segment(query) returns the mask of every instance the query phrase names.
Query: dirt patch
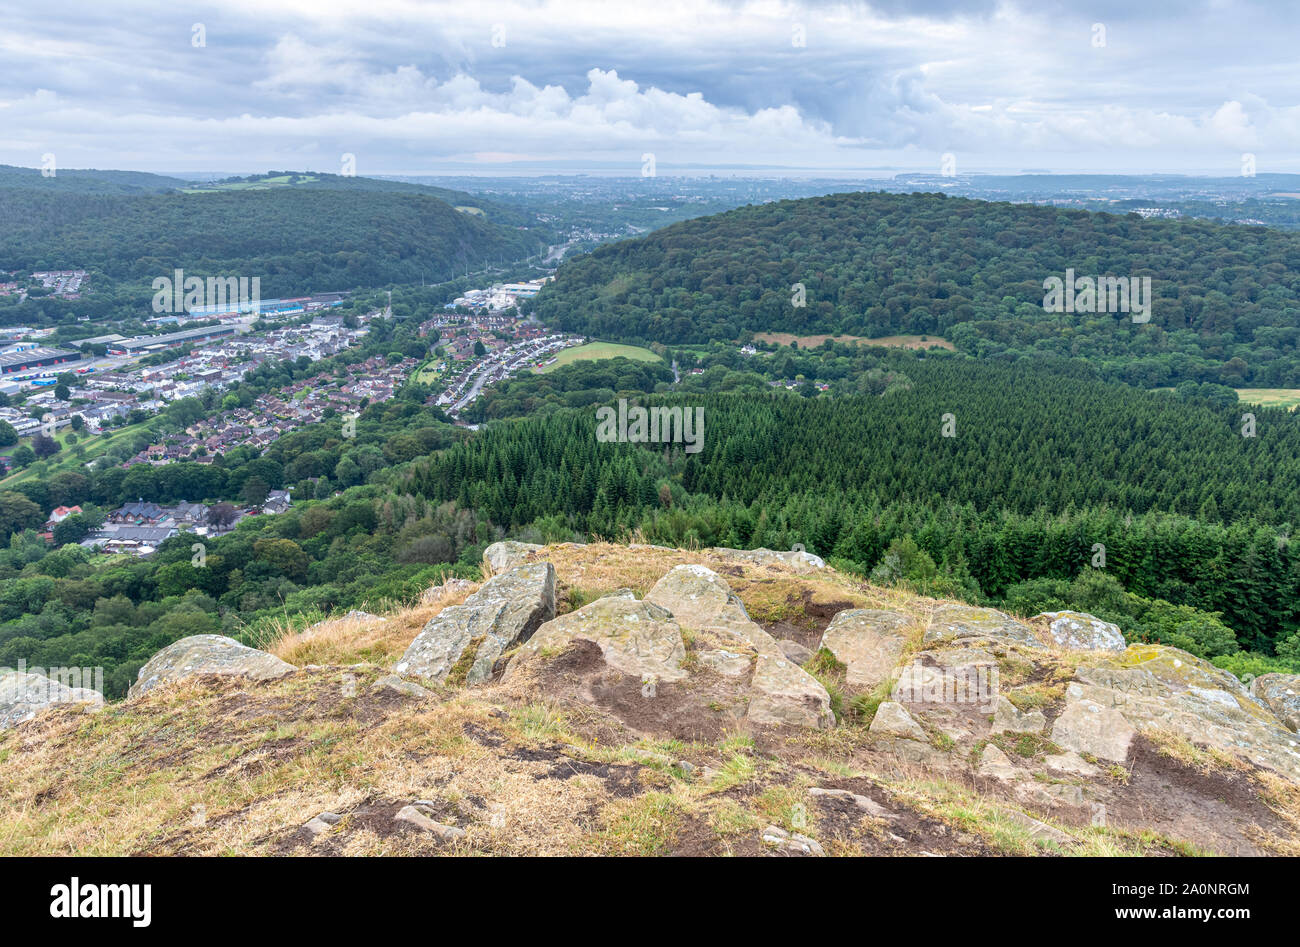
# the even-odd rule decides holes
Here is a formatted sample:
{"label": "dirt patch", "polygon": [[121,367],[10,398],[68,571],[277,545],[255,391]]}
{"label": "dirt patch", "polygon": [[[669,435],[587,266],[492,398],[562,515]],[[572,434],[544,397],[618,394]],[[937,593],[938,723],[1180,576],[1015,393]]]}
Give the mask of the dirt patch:
{"label": "dirt patch", "polygon": [[589,692],[596,706],[614,715],[632,730],[660,737],[669,737],[689,742],[716,743],[727,728],[735,729],[739,718],[743,717],[748,705],[740,684],[716,674],[701,672],[681,683],[657,682],[652,697],[647,697],[639,679],[611,670],[594,677],[589,684]]}
{"label": "dirt patch", "polygon": [[815,822],[817,839],[830,854],[841,848],[847,852],[881,856],[914,856],[923,855],[984,856],[999,854],[981,839],[955,830],[941,820],[918,812],[900,803],[869,780],[855,778],[830,780],[823,782],[824,789],[843,789],[868,798],[885,809],[884,815],[876,818],[858,806],[852,799],[834,796],[809,796]]}
{"label": "dirt patch", "polygon": [[1258,785],[1247,772],[1228,770],[1202,771],[1160,753],[1155,744],[1140,734],[1134,741],[1130,762],[1131,774],[1127,786],[1119,786],[1107,806],[1108,823],[1137,830],[1148,828],[1170,837],[1189,841],[1220,854],[1252,856],[1272,854],[1253,841],[1261,831],[1284,839],[1293,836],[1287,825],[1260,797]]}

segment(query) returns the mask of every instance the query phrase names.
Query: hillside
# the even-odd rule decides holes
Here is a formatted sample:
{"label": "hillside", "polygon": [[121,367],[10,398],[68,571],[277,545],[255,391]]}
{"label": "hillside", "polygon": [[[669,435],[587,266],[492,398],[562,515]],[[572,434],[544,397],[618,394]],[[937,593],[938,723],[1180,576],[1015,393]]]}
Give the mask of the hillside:
{"label": "hillside", "polygon": [[[742,208],[673,225],[566,262],[538,300],[538,316],[563,329],[626,342],[701,343],[716,339],[742,340],[761,332],[874,336],[925,334],[942,336],[967,353],[1004,360],[1042,354],[1087,358],[1113,377],[1149,388],[1189,379],[1261,387],[1292,387],[1300,383],[1300,233],[1190,221],[1172,221],[922,194],[848,193]],[[1127,313],[1044,313],[1044,279],[1065,279],[1067,269],[1079,276],[1151,277],[1153,300],[1149,322],[1135,325]],[[805,306],[791,305],[794,284],[804,284]]]}
{"label": "hillside", "polygon": [[186,187],[190,183],[178,178],[144,172],[111,170],[55,168],[52,176],[44,176],[39,168],[34,168],[0,165],[0,189],[21,189],[47,192],[111,195],[121,195],[168,192]]}
{"label": "hillside", "polygon": [[[6,854],[583,854],[656,855],[1295,854],[1300,851],[1300,757],[1295,738],[1296,710],[1262,679],[1250,694],[1235,679],[1174,648],[1116,645],[1112,628],[1082,618],[1028,620],[866,585],[800,554],[566,544],[542,548],[507,542],[488,549],[486,568],[496,576],[482,587],[456,580],[426,593],[424,603],[383,616],[350,615],[268,644],[270,655],[204,637],[171,647],[145,666],[129,700],[97,710],[83,702],[44,710],[0,733],[0,849]],[[969,693],[948,685],[976,681]]]}
{"label": "hillside", "polygon": [[357,187],[286,187],[280,188],[130,196],[96,195],[0,188],[0,258],[9,269],[76,267],[92,270],[98,292],[116,285],[151,297],[150,281],[179,267],[189,275],[260,275],[262,298],[391,284],[445,281],[470,269],[522,259],[544,249],[544,236],[510,223],[498,223],[483,213],[464,213],[430,193]]}
{"label": "hillside", "polygon": [[401,193],[434,197],[459,209],[470,209],[481,212],[486,219],[494,223],[510,226],[527,226],[535,223],[533,216],[512,205],[485,199],[469,192],[430,185],[352,175],[348,176],[318,172],[270,171],[264,174],[230,178],[203,184],[189,184],[185,189],[187,193],[276,189],[283,188],[325,190],[344,190],[368,192]]}

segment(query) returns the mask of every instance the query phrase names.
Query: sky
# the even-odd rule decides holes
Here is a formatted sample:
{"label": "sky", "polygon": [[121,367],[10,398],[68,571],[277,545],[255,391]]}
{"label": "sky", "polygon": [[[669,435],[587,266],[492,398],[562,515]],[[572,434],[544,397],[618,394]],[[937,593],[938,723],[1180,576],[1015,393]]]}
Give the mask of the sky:
{"label": "sky", "polygon": [[1098,0],[998,2],[931,0],[860,3],[694,0],[412,2],[408,0],[233,0],[219,4],[0,0],[0,164],[242,174],[272,169],[389,174],[499,174],[556,171],[690,173],[704,169],[789,169],[870,175],[885,169],[965,172],[1041,170],[1238,175],[1249,153],[1258,172],[1300,172],[1300,87],[1296,64],[1300,17],[1294,0]]}

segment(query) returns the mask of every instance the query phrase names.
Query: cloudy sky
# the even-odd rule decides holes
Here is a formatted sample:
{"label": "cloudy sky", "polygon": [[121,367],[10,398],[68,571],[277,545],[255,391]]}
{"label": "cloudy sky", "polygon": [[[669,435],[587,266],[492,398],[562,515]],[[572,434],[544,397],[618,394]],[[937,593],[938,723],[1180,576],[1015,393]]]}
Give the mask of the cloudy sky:
{"label": "cloudy sky", "polygon": [[944,154],[952,154],[958,171],[1035,169],[1238,174],[1244,152],[1255,153],[1258,171],[1300,171],[1300,83],[1295,60],[1300,28],[1294,0],[1020,0],[1013,2],[879,0],[873,3],[690,0],[415,2],[411,0],[232,0],[217,4],[0,0],[0,163],[35,166],[52,153],[59,167],[104,167],[162,171],[341,170],[344,154],[354,155],[356,173],[501,173],[555,169],[640,172],[643,155],[653,153],[659,174],[695,168],[894,169],[939,170]]}

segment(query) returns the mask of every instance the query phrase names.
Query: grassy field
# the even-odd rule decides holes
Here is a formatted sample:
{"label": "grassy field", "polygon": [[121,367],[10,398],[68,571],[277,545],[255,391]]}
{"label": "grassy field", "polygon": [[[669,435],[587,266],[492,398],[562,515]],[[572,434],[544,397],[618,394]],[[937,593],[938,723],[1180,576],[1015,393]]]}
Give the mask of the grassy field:
{"label": "grassy field", "polygon": [[850,343],[854,342],[876,346],[897,347],[912,349],[933,348],[943,348],[951,350],[955,348],[953,344],[936,336],[923,337],[919,335],[898,335],[875,338],[847,335],[811,335],[799,336],[789,333],[755,333],[754,340],[789,346],[794,341],[802,349],[816,348],[829,338],[838,343]]}
{"label": "grassy field", "polygon": [[[62,470],[76,470],[90,462],[115,445],[124,442],[128,443],[139,433],[149,429],[149,420],[117,429],[107,436],[96,436],[83,433],[78,436],[78,443],[86,449],[81,459],[74,456],[73,449],[68,443],[67,435],[72,432],[70,428],[61,429],[56,438],[62,446],[60,453],[45,461],[44,465],[37,463],[0,479],[0,488],[11,487],[15,484],[31,479],[39,474],[47,477]],[[23,437],[19,442],[30,445],[31,437]]]}
{"label": "grassy field", "polygon": [[648,349],[629,345],[600,342],[594,342],[566,349],[560,352],[556,361],[537,370],[544,373],[577,361],[606,359],[625,357],[633,360],[650,362],[661,361],[660,357]]}
{"label": "grassy field", "polygon": [[1300,403],[1300,389],[1290,388],[1240,388],[1235,389],[1240,400],[1246,403],[1269,407],[1283,407],[1293,411]]}

